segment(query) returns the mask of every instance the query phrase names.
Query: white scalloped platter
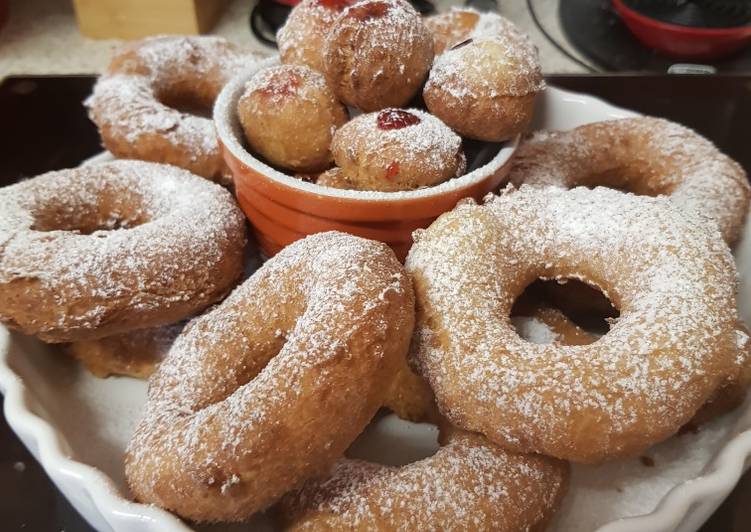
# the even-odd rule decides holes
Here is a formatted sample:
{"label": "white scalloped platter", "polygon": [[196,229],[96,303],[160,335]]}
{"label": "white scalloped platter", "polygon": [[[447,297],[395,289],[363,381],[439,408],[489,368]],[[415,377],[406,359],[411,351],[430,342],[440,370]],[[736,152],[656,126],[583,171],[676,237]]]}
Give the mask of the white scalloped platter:
{"label": "white scalloped platter", "polygon": [[[6,420],[76,509],[99,531],[147,532],[188,530],[192,527],[161,509],[131,502],[123,476],[122,452],[139,416],[146,394],[146,383],[128,378],[96,379],[62,355],[37,340],[10,333],[0,325],[0,387],[5,395]],[[645,452],[654,464],[649,467],[639,458],[618,461],[599,466],[574,466],[569,494],[550,530],[556,532],[581,532],[597,530],[609,532],[638,532],[696,531],[737,483],[751,450],[751,402],[693,432],[674,437]],[[407,463],[431,453],[436,448],[434,428],[402,422],[391,415],[379,418],[353,446],[352,454],[394,464]],[[584,123],[634,115],[594,98],[550,88],[541,99],[535,128],[567,129]],[[751,311],[751,235],[746,235],[737,252],[741,281],[741,313],[748,324]],[[270,530],[268,520],[259,515],[246,524],[194,527],[205,531]]]}

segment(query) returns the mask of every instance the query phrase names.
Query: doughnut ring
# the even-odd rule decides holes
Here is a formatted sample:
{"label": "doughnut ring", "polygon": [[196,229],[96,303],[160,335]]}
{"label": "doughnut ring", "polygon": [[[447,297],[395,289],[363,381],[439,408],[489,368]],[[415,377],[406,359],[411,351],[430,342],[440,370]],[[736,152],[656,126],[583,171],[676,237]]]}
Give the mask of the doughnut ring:
{"label": "doughnut ring", "polygon": [[230,175],[222,160],[212,119],[200,115],[210,113],[213,103],[224,85],[236,72],[257,59],[252,53],[242,51],[223,38],[208,36],[161,36],[147,38],[129,45],[113,58],[106,72],[98,80],[91,96],[86,102],[91,120],[97,125],[105,148],[119,158],[139,159],[176,165],[206,178],[223,183],[230,182]]}
{"label": "doughnut ring", "polygon": [[186,320],[158,327],[147,328],[98,339],[70,343],[65,346],[65,352],[77,360],[90,372],[97,377],[104,378],[113,375],[120,375],[142,379],[146,379],[155,371],[157,366],[165,357],[169,349],[186,324]]}
{"label": "doughnut ring", "polygon": [[189,172],[167,165],[125,160],[52,172],[0,189],[0,321],[9,327],[52,343],[97,339],[145,327],[153,327],[185,319],[224,296],[241,274],[243,252],[246,240],[245,218],[228,191]]}
{"label": "doughnut ring", "polygon": [[276,513],[287,530],[368,530],[381,531],[404,530],[463,530],[505,532],[524,530],[543,530],[563,497],[568,483],[568,467],[566,463],[543,456],[513,454],[493,445],[480,435],[455,430],[435,455],[399,468],[360,460],[342,459],[334,465],[329,476],[308,481],[301,489],[283,498]]}
{"label": "doughnut ring", "polygon": [[[558,309],[541,305],[524,314],[511,317],[512,321],[522,337],[531,341],[542,340],[535,343],[554,343],[560,345],[588,345],[599,339],[600,335],[583,330]],[[727,378],[715,391],[684,427],[690,428],[698,426],[735,409],[743,403],[751,385],[751,350],[743,348],[737,360],[737,370],[735,374]],[[739,325],[738,336],[739,344],[743,345],[748,342],[747,331]]]}
{"label": "doughnut ring", "polygon": [[607,186],[645,195],[667,195],[681,207],[688,208],[715,220],[726,242],[733,243],[738,237],[748,210],[751,193],[746,174],[739,164],[719,151],[714,144],[690,129],[668,120],[651,117],[635,117],[587,124],[569,131],[555,132],[538,132],[523,143],[517,151],[509,177],[511,184],[551,185],[567,188],[579,186]]}
{"label": "doughnut ring", "polygon": [[272,258],[216,308],[189,323],[151,379],[146,412],[126,450],[126,475],[137,500],[158,505],[195,521],[239,521],[264,508],[308,478],[330,466],[344,452],[384,402],[385,388],[382,383],[391,379],[408,348],[414,321],[414,302],[410,279],[390,249],[384,244],[334,232],[313,235],[291,245]]}
{"label": "doughnut ring", "polygon": [[[407,259],[407,270],[413,275],[418,309],[416,358],[435,395],[440,412],[461,429],[479,432],[505,448],[520,452],[535,452],[577,462],[594,463],[611,458],[634,455],[673,434],[693,416],[722,383],[738,374],[738,361],[749,348],[748,338],[738,320],[736,301],[737,274],[730,251],[716,232],[708,230],[694,214],[676,207],[666,198],[641,197],[605,188],[568,190],[524,186],[518,190],[510,189],[484,206],[465,204],[441,217],[419,236]],[[536,279],[578,279],[600,289],[621,313],[606,335],[593,344],[578,346],[534,345],[518,336],[508,317],[515,299]]]}

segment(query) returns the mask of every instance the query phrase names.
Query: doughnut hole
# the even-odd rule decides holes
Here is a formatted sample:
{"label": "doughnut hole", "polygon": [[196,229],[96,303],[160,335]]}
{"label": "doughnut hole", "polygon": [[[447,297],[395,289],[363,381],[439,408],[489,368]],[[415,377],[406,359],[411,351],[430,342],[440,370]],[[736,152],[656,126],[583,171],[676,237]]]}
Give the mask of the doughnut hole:
{"label": "doughnut hole", "polygon": [[437,426],[427,423],[415,423],[400,419],[394,414],[388,413],[383,408],[358,438],[351,445],[344,455],[351,459],[359,459],[390,466],[403,466],[432,456],[439,450],[439,431]]}
{"label": "doughnut hole", "polygon": [[581,186],[592,189],[600,186],[638,195],[655,197],[661,195],[670,195],[673,191],[673,187],[665,183],[660,183],[655,179],[650,178],[650,171],[646,168],[642,168],[638,165],[621,165],[617,169],[599,173],[584,172],[580,173],[574,186]]}
{"label": "doughnut hole", "polygon": [[31,214],[35,220],[30,229],[41,232],[66,231],[87,235],[102,231],[112,231],[122,229],[130,229],[151,221],[151,214],[141,207],[143,203],[141,198],[136,194],[116,194],[112,190],[109,194],[105,191],[97,197],[92,196],[79,198],[74,206],[69,203],[70,198],[59,196],[49,197],[44,206],[33,210]]}
{"label": "doughnut hole", "polygon": [[597,288],[576,279],[547,280],[537,279],[529,285],[516,300],[511,310],[511,320],[518,334],[523,338],[534,343],[551,343],[555,341],[564,345],[584,345],[592,343],[608,331],[612,320],[617,319],[620,314],[604,293]]}
{"label": "doughnut hole", "polygon": [[281,65],[260,71],[248,81],[238,103],[238,115],[248,144],[253,151],[277,167],[303,173],[312,173],[324,170],[330,166],[333,159],[330,148],[334,132],[348,120],[348,113],[345,107],[337,100],[321,74],[307,67],[298,65]]}

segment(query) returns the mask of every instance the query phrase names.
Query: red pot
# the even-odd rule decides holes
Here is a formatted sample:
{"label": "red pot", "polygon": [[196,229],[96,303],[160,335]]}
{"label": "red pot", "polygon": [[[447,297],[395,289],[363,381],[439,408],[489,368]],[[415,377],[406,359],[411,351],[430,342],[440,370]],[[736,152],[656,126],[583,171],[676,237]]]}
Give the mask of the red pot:
{"label": "red pot", "polygon": [[623,0],[612,0],[613,6],[632,33],[645,45],[667,55],[682,59],[714,59],[739,50],[751,42],[751,26],[742,26],[730,28],[695,28],[662,22],[640,14],[624,4]]}

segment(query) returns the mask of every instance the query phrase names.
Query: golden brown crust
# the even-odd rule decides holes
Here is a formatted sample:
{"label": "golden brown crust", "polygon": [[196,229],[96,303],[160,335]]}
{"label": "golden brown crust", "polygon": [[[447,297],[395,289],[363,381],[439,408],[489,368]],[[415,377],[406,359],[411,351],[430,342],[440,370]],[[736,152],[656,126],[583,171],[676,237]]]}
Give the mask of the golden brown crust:
{"label": "golden brown crust", "polygon": [[517,150],[508,180],[515,185],[556,186],[564,188],[606,186],[644,195],[666,195],[683,208],[692,210],[716,221],[725,240],[730,244],[736,241],[743,226],[751,198],[751,191],[745,171],[739,164],[719,151],[715,145],[695,132],[679,124],[660,118],[644,116],[597,122],[580,126],[569,131],[539,131],[524,141]]}
{"label": "golden brown crust", "polygon": [[277,41],[282,62],[286,64],[293,64],[304,65],[320,72],[324,72],[323,59],[323,51],[325,40],[338,16],[345,7],[355,1],[341,0],[304,0],[294,7],[287,18],[284,25],[277,34]]}
{"label": "golden brown crust", "polygon": [[425,24],[432,32],[434,43],[434,51],[436,56],[469,38],[472,32],[480,19],[480,13],[472,10],[460,9],[453,9],[449,11],[428,16],[424,20]]}
{"label": "golden brown crust", "polygon": [[274,165],[298,172],[312,173],[326,169],[331,165],[332,159],[330,148],[333,135],[348,119],[348,113],[345,107],[338,102],[321,74],[305,66],[295,65],[281,65],[259,71],[248,82],[238,102],[238,116],[250,147]]}
{"label": "golden brown crust", "polygon": [[331,148],[334,158],[343,178],[352,183],[352,188],[359,190],[394,191],[409,190],[436,185],[463,174],[466,169],[466,159],[463,151],[461,138],[438,119],[426,112],[414,109],[385,109],[378,112],[361,115],[353,119],[336,132]]}
{"label": "golden brown crust", "polygon": [[431,33],[425,26],[420,16],[408,2],[401,0],[365,0],[345,9],[331,28],[324,47],[324,71],[328,82],[340,100],[349,105],[367,112],[389,107],[400,107],[406,105],[418,91],[427,76],[433,57],[433,43]]}
{"label": "golden brown crust", "polygon": [[523,530],[543,530],[562,500],[568,484],[568,467],[566,463],[545,457],[509,453],[491,444],[482,436],[459,431],[449,435],[448,441],[435,455],[402,467],[392,467],[359,460],[340,460],[325,477],[308,481],[300,491],[292,493],[283,498],[275,513],[285,530],[306,531],[325,531],[462,530],[508,532]]}
{"label": "golden brown crust", "polygon": [[158,365],[165,357],[170,347],[187,322],[182,321],[177,323],[160,327],[148,328],[95,340],[84,341],[67,344],[64,348],[67,353],[81,363],[86,369],[99,378],[104,378],[114,375],[120,375],[143,379],[147,379],[156,369]]}
{"label": "golden brown crust", "polygon": [[223,38],[208,36],[162,36],[148,38],[127,45],[114,56],[106,72],[95,85],[92,96],[87,101],[91,119],[98,126],[104,147],[119,158],[137,159],[172,164],[217,182],[228,183],[231,177],[221,157],[210,113],[214,100],[231,76],[258,57],[250,53],[244,52]]}
{"label": "golden brown crust", "polygon": [[432,390],[425,379],[413,371],[405,359],[401,364],[391,385],[389,386],[383,406],[389,409],[401,419],[414,422],[435,422],[439,415]]}
{"label": "golden brown crust", "polygon": [[331,465],[360,433],[383,402],[387,388],[407,350],[414,321],[414,302],[410,279],[387,245],[339,233],[320,233],[290,245],[263,266],[215,309],[190,323],[150,381],[146,413],[127,449],[126,472],[132,491],[140,501],[155,504],[197,521],[241,520],[269,505],[284,493]]}
{"label": "golden brown crust", "polygon": [[[406,263],[413,276],[418,302],[417,354],[421,371],[431,384],[441,412],[458,426],[486,434],[492,440],[512,450],[539,452],[575,461],[592,462],[635,454],[677,432],[728,378],[738,374],[738,361],[748,348],[748,335],[739,327],[734,289],[737,275],[730,251],[717,233],[708,230],[698,218],[672,205],[668,199],[634,196],[602,188],[566,190],[526,186],[495,198],[486,206],[463,205],[439,218],[428,230],[418,235]],[[592,344],[580,346],[536,345],[521,339],[507,318],[514,300],[531,282],[537,279],[577,278],[601,289],[622,312],[608,333]]]}
{"label": "golden brown crust", "polygon": [[423,92],[423,96],[428,110],[464,137],[493,142],[507,140],[527,129],[532,117],[536,94],[544,87],[536,50],[533,45],[522,38],[514,35],[501,37],[483,37],[471,40],[446,52],[436,59]]}
{"label": "golden brown crust", "polygon": [[242,273],[246,222],[230,193],[217,185],[173,166],[123,160],[49,173],[0,189],[0,320],[10,327],[53,343],[96,339],[146,327],[153,327],[185,319],[223,297]]}

